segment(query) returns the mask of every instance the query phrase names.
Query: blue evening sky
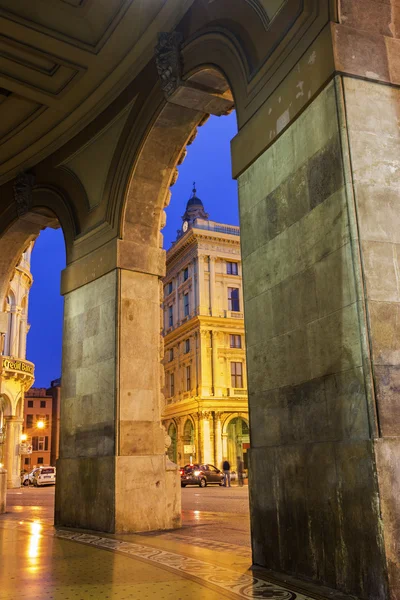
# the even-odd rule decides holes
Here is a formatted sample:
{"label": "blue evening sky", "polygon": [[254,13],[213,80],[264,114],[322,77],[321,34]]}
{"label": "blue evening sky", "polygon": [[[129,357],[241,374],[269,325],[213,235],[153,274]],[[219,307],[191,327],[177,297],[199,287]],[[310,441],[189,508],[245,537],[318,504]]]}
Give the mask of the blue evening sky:
{"label": "blue evening sky", "polygon": [[[230,141],[237,132],[235,112],[226,117],[211,117],[203,127],[199,128],[197,137],[191,146],[187,148],[188,152],[185,160],[179,168],[179,177],[172,189],[171,203],[167,210],[167,224],[163,231],[165,248],[169,248],[171,244],[176,238],[176,231],[180,228],[187,201],[192,194],[193,182],[196,181],[197,195],[202,201],[211,220],[238,225],[238,207],[237,184],[231,177]],[[61,373],[62,328],[63,300],[60,294],[60,281],[61,271],[65,266],[65,250],[63,236],[61,230],[45,229],[36,241],[32,255],[32,270],[34,281],[30,294],[29,307],[29,321],[31,325],[27,343],[27,359],[35,363],[35,387],[48,387],[51,380],[58,378]]]}

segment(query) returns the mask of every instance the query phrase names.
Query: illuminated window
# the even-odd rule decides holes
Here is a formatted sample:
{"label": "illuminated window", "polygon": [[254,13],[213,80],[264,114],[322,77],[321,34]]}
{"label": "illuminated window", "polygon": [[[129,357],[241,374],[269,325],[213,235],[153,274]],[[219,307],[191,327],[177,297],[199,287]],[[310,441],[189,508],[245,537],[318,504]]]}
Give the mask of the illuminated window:
{"label": "illuminated window", "polygon": [[230,347],[233,348],[241,348],[241,336],[239,335],[230,334]]}
{"label": "illuminated window", "polygon": [[239,288],[233,288],[229,287],[228,290],[228,310],[235,312],[236,312],[240,311],[239,292]]}
{"label": "illuminated window", "polygon": [[185,294],[184,295],[184,317],[189,316],[189,294],[187,293]]}
{"label": "illuminated window", "polygon": [[232,275],[238,275],[238,263],[236,262],[227,262],[227,274]]}
{"label": "illuminated window", "polygon": [[234,388],[243,388],[242,367],[242,363],[240,362],[231,362],[231,387]]}
{"label": "illuminated window", "polygon": [[192,367],[188,366],[186,368],[186,391],[190,391],[191,389],[191,368]]}

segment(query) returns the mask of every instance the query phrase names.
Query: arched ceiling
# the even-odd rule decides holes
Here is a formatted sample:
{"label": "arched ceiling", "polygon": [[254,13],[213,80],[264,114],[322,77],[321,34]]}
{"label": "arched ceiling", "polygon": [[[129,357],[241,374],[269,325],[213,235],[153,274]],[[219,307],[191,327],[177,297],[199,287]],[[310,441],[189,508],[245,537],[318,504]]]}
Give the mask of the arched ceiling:
{"label": "arched ceiling", "polygon": [[18,171],[34,164],[59,147],[80,130],[107,106],[135,77],[152,56],[158,31],[173,29],[194,0],[167,1],[161,0],[39,0],[30,3],[25,0],[0,0],[0,183],[12,178]]}

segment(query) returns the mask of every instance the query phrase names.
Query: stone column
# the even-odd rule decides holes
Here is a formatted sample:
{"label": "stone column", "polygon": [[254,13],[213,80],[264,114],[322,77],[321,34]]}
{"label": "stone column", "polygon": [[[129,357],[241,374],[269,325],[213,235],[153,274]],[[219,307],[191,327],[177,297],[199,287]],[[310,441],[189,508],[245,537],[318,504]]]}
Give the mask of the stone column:
{"label": "stone column", "polygon": [[215,298],[215,265],[216,259],[214,256],[210,256],[210,271],[209,275],[210,279],[210,313],[211,317],[215,313],[216,309],[215,304],[216,299]]}
{"label": "stone column", "polygon": [[175,301],[174,322],[174,327],[176,327],[179,323],[180,317],[179,296],[178,286],[179,284],[179,275],[177,275],[175,283],[176,283],[175,294]]}
{"label": "stone column", "polygon": [[214,425],[215,447],[215,465],[217,468],[221,468],[223,460],[222,436],[221,413],[216,411],[215,416]]}
{"label": "stone column", "polygon": [[400,362],[399,209],[400,138],[398,125],[400,90],[344,76],[331,81],[277,140],[239,178],[249,397],[251,432],[250,472],[252,476],[251,506],[254,562],[269,568],[315,579],[361,598],[398,599],[400,592],[400,469],[400,421],[399,384]]}
{"label": "stone column", "polygon": [[213,378],[213,396],[221,396],[220,377],[220,366],[218,352],[218,348],[220,337],[219,332],[213,331],[211,332],[212,338],[212,356]]}
{"label": "stone column", "polygon": [[193,260],[191,263],[192,278],[190,290],[189,301],[189,315],[191,316],[196,314],[196,304],[195,283],[195,273],[194,271],[195,267],[195,263]]}
{"label": "stone column", "polygon": [[[131,264],[130,245],[122,242],[121,258],[122,266],[88,282],[85,278],[85,263],[71,266],[64,275],[63,284],[65,294],[60,448],[60,457],[58,461],[55,524],[111,532],[121,532],[166,529],[180,526],[180,485],[178,468],[167,463],[160,412],[161,392],[160,385],[161,353],[159,276],[150,274],[152,267],[146,264],[145,273],[122,268],[125,263]],[[71,502],[71,489],[74,489],[74,502]]]}
{"label": "stone column", "polygon": [[202,433],[203,431],[202,440],[203,441],[202,448],[202,462],[207,463],[212,463],[213,461],[211,441],[210,416],[211,418],[210,412],[202,412]]}
{"label": "stone column", "polygon": [[208,308],[209,310],[209,292],[206,285],[205,276],[205,261],[207,257],[199,254],[198,259],[198,272],[197,295],[197,303],[199,314],[208,315],[209,313]]}
{"label": "stone column", "polygon": [[228,434],[226,433],[222,433],[222,459],[224,460],[228,458]]}
{"label": "stone column", "polygon": [[211,361],[209,357],[210,339],[210,332],[207,330],[201,330],[199,339],[200,343],[200,357],[201,367],[199,373],[199,380],[201,383],[200,390],[199,392],[200,396],[210,396],[212,393],[212,384]]}
{"label": "stone column", "polygon": [[11,325],[10,330],[9,351],[9,355],[14,357],[18,356],[18,341],[19,343],[17,326],[18,324],[18,307],[12,306],[10,311]]}
{"label": "stone column", "polygon": [[19,451],[22,431],[23,418],[13,416],[9,416],[4,418],[5,424],[5,447],[4,458],[5,462],[4,467],[7,471],[7,488],[18,488],[21,486],[20,475],[20,471],[21,459]]}

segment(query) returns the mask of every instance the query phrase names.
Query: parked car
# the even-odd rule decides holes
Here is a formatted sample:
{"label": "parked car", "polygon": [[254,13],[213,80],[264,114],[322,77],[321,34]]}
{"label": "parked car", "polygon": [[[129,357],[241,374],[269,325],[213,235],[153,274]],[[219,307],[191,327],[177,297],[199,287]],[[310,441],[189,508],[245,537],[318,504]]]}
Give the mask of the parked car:
{"label": "parked car", "polygon": [[180,468],[181,480],[181,487],[186,487],[186,485],[197,485],[203,488],[210,484],[223,485],[224,475],[221,471],[211,464],[196,464],[190,465],[190,464]]}
{"label": "parked car", "polygon": [[44,485],[54,485],[56,482],[56,467],[41,467],[33,472],[33,486],[38,487]]}
{"label": "parked car", "polygon": [[37,467],[30,472],[28,473],[22,473],[21,476],[21,484],[25,486],[28,486],[29,484],[33,484],[33,476],[35,471],[39,469]]}

